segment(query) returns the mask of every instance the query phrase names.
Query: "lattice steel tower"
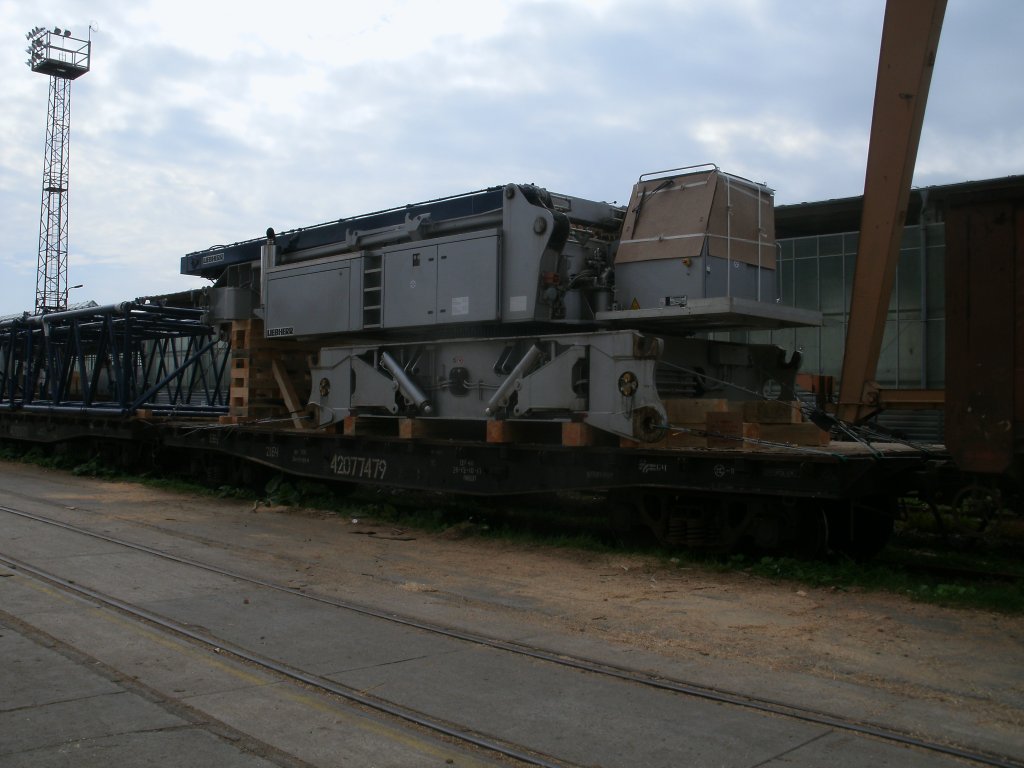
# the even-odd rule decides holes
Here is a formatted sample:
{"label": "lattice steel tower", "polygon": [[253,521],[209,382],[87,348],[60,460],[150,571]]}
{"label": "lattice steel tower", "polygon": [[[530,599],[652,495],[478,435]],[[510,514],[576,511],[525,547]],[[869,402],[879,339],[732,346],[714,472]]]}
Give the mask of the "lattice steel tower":
{"label": "lattice steel tower", "polygon": [[51,31],[36,27],[26,34],[29,43],[25,51],[30,55],[26,63],[32,71],[48,75],[50,79],[41,208],[35,309],[38,314],[66,309],[68,296],[67,256],[68,252],[68,198],[70,143],[70,82],[88,72],[90,67],[91,35],[85,40],[72,37],[70,31],[55,28]]}

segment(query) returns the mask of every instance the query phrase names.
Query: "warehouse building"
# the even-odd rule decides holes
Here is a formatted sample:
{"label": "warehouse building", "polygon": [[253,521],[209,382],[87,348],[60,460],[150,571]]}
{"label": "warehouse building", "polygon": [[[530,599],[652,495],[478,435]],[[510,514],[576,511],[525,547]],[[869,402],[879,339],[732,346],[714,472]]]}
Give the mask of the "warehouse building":
{"label": "warehouse building", "polygon": [[[945,389],[947,382],[947,271],[946,267],[947,213],[954,207],[968,205],[998,207],[1024,198],[1024,175],[915,189],[911,193],[899,262],[876,379],[881,387],[911,389]],[[784,305],[821,311],[824,321],[822,327],[732,333],[733,340],[778,344],[785,349],[801,351],[803,372],[840,377],[862,209],[862,197],[847,198],[776,207],[776,234],[780,246],[779,275],[781,300]],[[886,414],[883,422],[925,439],[942,437],[942,411]],[[953,290],[963,287],[959,277]]]}

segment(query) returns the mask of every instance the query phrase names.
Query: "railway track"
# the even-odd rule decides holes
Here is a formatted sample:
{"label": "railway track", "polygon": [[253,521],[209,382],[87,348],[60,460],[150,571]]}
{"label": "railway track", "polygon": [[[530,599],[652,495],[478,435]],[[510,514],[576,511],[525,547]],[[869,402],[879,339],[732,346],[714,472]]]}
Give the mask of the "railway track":
{"label": "railway track", "polygon": [[[349,601],[330,598],[258,578],[62,521],[0,504],[0,512],[84,536],[263,589],[453,641],[529,659],[544,664],[689,699],[710,702],[746,712],[824,727],[832,730],[972,762],[979,765],[1021,768],[1024,763],[1015,758],[925,738],[877,723],[845,717],[818,708],[804,707],[684,680],[652,675],[643,671],[553,651],[538,646],[488,636],[394,614]],[[343,685],[196,628],[11,557],[0,554],[0,563],[65,590],[85,597],[137,619],[148,622],[218,653],[227,653],[288,678],[415,725],[527,765],[562,766],[571,764],[557,757],[436,718]]]}
{"label": "railway track", "polygon": [[76,583],[13,558],[0,555],[0,564],[70,593],[83,597],[138,620],[183,637],[213,653],[220,655],[227,654],[283,678],[344,699],[349,702],[371,709],[433,732],[525,764],[545,768],[564,768],[567,763],[548,758],[520,747],[482,736],[469,730],[426,717],[411,710],[364,694],[321,677],[290,666],[182,623],[167,618],[96,590]]}

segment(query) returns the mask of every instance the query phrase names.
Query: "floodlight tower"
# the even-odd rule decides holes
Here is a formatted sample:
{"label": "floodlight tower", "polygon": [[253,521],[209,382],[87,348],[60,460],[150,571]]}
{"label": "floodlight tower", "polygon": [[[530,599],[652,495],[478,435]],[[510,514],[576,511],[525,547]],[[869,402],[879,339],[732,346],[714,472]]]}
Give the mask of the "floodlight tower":
{"label": "floodlight tower", "polygon": [[26,63],[32,71],[48,75],[50,79],[41,208],[35,309],[37,314],[67,309],[68,197],[70,144],[70,82],[88,72],[90,67],[91,35],[85,40],[72,37],[70,31],[55,27],[52,31],[36,26],[25,35],[29,42],[25,51],[30,55]]}

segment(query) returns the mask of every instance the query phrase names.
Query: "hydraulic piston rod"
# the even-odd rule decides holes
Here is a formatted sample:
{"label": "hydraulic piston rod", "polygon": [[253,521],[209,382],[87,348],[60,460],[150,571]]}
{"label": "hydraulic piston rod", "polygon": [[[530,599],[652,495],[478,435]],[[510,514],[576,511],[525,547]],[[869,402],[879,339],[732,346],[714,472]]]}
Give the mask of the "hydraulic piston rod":
{"label": "hydraulic piston rod", "polygon": [[406,399],[413,403],[422,414],[428,416],[433,413],[433,409],[427,397],[400,365],[389,353],[382,351],[380,361],[382,366],[391,374],[398,386],[399,390]]}
{"label": "hydraulic piston rod", "polygon": [[533,344],[490,399],[485,409],[485,414],[489,416],[494,415],[498,408],[507,405],[509,397],[519,381],[541,356],[543,352]]}

